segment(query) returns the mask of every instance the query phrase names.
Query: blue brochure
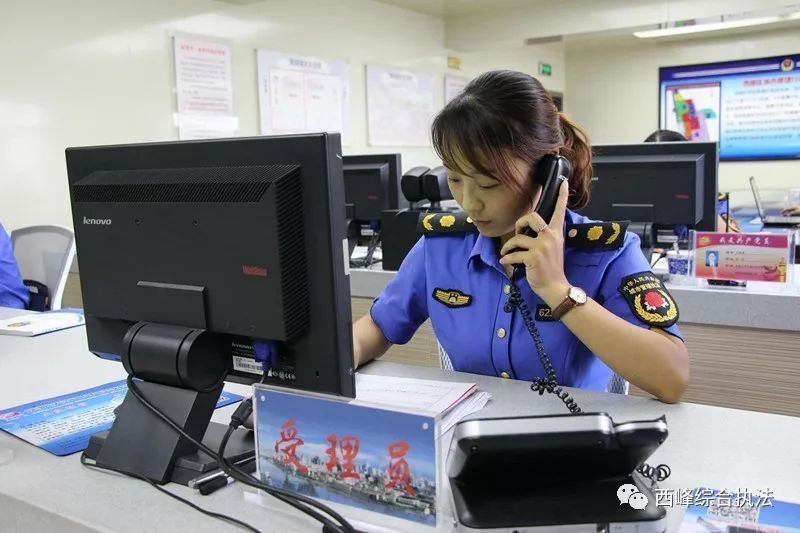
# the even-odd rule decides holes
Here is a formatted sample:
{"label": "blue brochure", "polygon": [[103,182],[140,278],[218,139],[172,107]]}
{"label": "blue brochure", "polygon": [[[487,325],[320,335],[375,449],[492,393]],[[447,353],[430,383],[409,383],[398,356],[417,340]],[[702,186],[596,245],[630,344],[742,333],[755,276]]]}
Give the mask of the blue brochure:
{"label": "blue brochure", "polygon": [[680,533],[800,533],[800,505],[774,499],[773,491],[767,488],[755,489],[720,490],[704,488],[697,488],[692,491],[689,499],[691,504],[688,508],[680,528]]}
{"label": "blue brochure", "polygon": [[[92,388],[52,398],[34,402],[0,411],[0,429],[58,456],[68,455],[86,449],[91,435],[110,429],[114,420],[114,410],[123,400],[127,392],[126,380],[121,380]],[[217,408],[240,401],[243,397],[224,390],[217,404]]]}

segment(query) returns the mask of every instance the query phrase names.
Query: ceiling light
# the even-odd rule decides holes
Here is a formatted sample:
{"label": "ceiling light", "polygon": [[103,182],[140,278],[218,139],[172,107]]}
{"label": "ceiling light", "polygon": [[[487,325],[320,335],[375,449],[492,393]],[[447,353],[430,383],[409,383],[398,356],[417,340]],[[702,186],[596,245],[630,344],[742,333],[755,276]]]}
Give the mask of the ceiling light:
{"label": "ceiling light", "polygon": [[780,22],[800,19],[800,11],[786,15],[778,15],[736,20],[665,28],[634,32],[634,35],[639,38],[652,38],[682,35],[747,27],[770,24]]}

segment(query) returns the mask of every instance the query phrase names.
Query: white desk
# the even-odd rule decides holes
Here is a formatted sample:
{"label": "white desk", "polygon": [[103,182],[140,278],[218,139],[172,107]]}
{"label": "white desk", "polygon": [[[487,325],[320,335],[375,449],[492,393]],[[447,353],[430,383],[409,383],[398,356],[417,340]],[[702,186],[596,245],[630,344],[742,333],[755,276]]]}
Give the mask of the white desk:
{"label": "white desk", "polygon": [[[800,418],[689,404],[667,405],[648,399],[574,390],[574,396],[582,406],[609,413],[618,421],[667,415],[670,436],[649,462],[670,464],[674,475],[660,485],[667,489],[697,487],[773,489],[777,499],[800,502],[800,455],[797,450],[800,439]],[[239,530],[203,515],[163,495],[142,482],[81,467],[77,455],[59,458],[5,434],[0,432],[0,446],[13,449],[13,461],[0,466],[0,531],[6,532],[165,531],[219,532]],[[87,352],[84,328],[77,328],[36,338],[0,337],[0,409],[122,378],[122,365],[97,359]],[[479,416],[508,416],[564,412],[557,399],[532,394],[527,383],[388,363],[376,362],[361,370],[366,373],[477,382],[480,388],[492,392],[494,398]],[[275,502],[274,507],[285,510],[279,514],[244,502],[241,488],[236,483],[208,497],[195,496],[190,489],[170,485],[169,489],[209,509],[235,516],[265,531],[320,531],[319,524]],[[217,410],[214,419],[226,422],[233,407]],[[669,512],[670,531],[674,530],[682,512]],[[16,312],[0,308],[0,319]],[[241,393],[244,387],[234,385],[231,389]]]}

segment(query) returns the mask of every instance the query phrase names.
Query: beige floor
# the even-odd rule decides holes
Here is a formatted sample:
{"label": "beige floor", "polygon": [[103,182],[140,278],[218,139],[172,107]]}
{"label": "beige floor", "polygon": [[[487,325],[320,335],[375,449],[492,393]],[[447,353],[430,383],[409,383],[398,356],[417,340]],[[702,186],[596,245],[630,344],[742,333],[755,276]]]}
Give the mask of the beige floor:
{"label": "beige floor", "polygon": [[[789,332],[691,324],[682,324],[681,328],[687,344],[692,362],[692,380],[684,399],[690,402],[782,414],[800,417],[800,332]],[[393,346],[382,359],[425,366],[439,366],[436,340],[429,322],[425,322],[409,344]],[[77,273],[72,274],[65,290],[64,306],[82,307]],[[367,313],[372,300],[365,298],[352,298],[352,312],[354,320]],[[647,395],[634,389],[631,394]]]}

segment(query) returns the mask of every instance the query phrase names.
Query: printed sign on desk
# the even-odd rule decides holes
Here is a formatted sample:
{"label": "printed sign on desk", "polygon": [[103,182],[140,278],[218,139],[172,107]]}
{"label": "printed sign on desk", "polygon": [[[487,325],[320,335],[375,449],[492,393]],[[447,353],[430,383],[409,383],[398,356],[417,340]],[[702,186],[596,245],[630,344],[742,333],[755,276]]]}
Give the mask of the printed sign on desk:
{"label": "printed sign on desk", "polygon": [[435,527],[437,494],[435,424],[434,417],[351,404],[339,399],[307,396],[256,385],[255,398],[258,472],[261,480],[278,488],[383,515]]}
{"label": "printed sign on desk", "polygon": [[695,274],[697,278],[745,281],[758,281],[786,283],[788,279],[788,265],[792,264],[791,238],[789,234],[769,233],[742,233],[738,234],[709,232],[695,232],[694,241],[694,256]]}

